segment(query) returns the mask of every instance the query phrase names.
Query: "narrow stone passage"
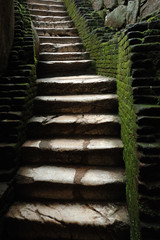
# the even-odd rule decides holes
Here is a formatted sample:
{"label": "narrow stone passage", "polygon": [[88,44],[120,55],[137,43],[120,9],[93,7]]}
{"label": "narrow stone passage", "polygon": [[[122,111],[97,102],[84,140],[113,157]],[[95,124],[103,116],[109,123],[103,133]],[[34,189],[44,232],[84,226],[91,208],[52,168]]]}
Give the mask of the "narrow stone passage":
{"label": "narrow stone passage", "polygon": [[28,139],[22,147],[22,165],[17,174],[15,187],[16,193],[16,200],[9,210],[6,216],[6,227],[8,240],[49,240],[53,239],[91,240],[129,240],[129,220],[125,200],[125,174],[122,156],[123,147],[120,137],[120,127],[118,115],[118,104],[116,92],[116,80],[93,74],[92,62],[89,58],[89,54],[85,51],[73,23],[69,17],[62,1],[50,0],[28,0],[31,16],[40,38],[40,60],[38,66],[38,94],[35,100],[34,116],[30,120],[28,124]]}

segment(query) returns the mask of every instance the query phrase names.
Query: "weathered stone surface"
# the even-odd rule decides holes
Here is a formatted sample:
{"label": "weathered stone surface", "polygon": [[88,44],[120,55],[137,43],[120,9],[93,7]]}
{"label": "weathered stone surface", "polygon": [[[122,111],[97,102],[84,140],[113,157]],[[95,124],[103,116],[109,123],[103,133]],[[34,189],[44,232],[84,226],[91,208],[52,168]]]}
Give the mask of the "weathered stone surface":
{"label": "weathered stone surface", "polygon": [[109,166],[118,165],[122,165],[123,163],[122,157],[123,145],[121,140],[116,138],[94,138],[90,139],[86,138],[85,139],[75,138],[58,138],[54,140],[53,139],[43,140],[40,139],[36,140],[28,141],[23,145],[22,150],[23,160],[25,163],[28,162],[51,163],[49,164],[60,163],[76,164],[78,163],[90,165],[104,165]]}
{"label": "weathered stone surface", "polygon": [[31,118],[28,124],[28,136],[33,138],[36,137],[40,137],[42,136],[47,137],[51,137],[54,135],[58,136],[65,135],[73,135],[71,134],[78,135],[82,134],[85,135],[100,135],[119,136],[120,132],[120,127],[118,119],[118,117],[114,115],[97,115],[91,114],[89,115],[85,114],[83,115],[64,115],[54,116],[56,115],[51,116],[35,117]]}
{"label": "weathered stone surface", "polygon": [[117,111],[118,105],[117,99],[117,95],[115,94],[91,95],[92,94],[88,95],[80,95],[66,96],[68,95],[62,96],[37,96],[35,99],[35,112],[39,114],[40,113],[46,114],[59,113],[105,113],[109,111],[113,113]]}
{"label": "weathered stone surface", "polygon": [[105,5],[107,9],[114,9],[116,6],[117,8],[118,2],[117,0],[104,0],[104,5]]}
{"label": "weathered stone surface", "polygon": [[154,12],[158,11],[160,8],[160,1],[158,0],[148,0],[144,2],[143,0],[142,3],[143,3],[140,9],[140,17],[142,17],[142,18],[147,16],[148,15],[149,15]]}
{"label": "weathered stone surface", "polygon": [[103,0],[92,0],[92,5],[93,9],[97,11],[101,9],[103,5]]}
{"label": "weathered stone surface", "polygon": [[[43,52],[53,53],[56,52],[82,52],[82,54],[84,50],[83,45],[82,43],[77,43],[55,44],[51,42],[52,43],[42,43],[40,46],[40,51]],[[56,41],[56,40],[57,39],[53,40]],[[69,41],[71,40],[69,39],[68,39]]]}
{"label": "weathered stone surface", "polygon": [[117,168],[104,168],[81,166],[82,167],[70,166],[50,166],[42,165],[44,166],[33,167],[23,167],[18,171],[16,187],[17,192],[19,197],[32,198],[54,199],[65,200],[78,200],[83,199],[92,200],[119,201],[124,199],[125,193],[125,185],[124,170]]}
{"label": "weathered stone surface", "polygon": [[[50,16],[48,17],[52,16],[56,16],[61,17],[59,16],[63,17],[61,16],[66,17],[68,15],[66,11],[51,11],[41,10],[35,9],[31,9],[30,11],[31,15],[35,15],[46,16]],[[67,18],[63,18],[61,19],[65,19]]]}
{"label": "weathered stone surface", "polygon": [[12,0],[9,0],[6,2],[2,0],[0,0],[0,40],[0,74],[7,66],[8,59],[12,45],[14,36],[14,5]]}
{"label": "weathered stone surface", "polygon": [[37,80],[38,88],[38,95],[44,96],[43,95],[47,96],[64,94],[73,94],[98,93],[96,94],[105,93],[112,93],[116,92],[116,79],[112,78],[94,75],[82,75],[78,76],[73,76],[46,78],[39,79]]}
{"label": "weathered stone surface", "polygon": [[66,28],[72,28],[74,25],[72,21],[58,21],[54,22],[50,21],[44,21],[43,19],[40,21],[33,21],[34,26],[37,27],[41,28],[45,28],[50,27],[48,28],[53,28],[57,29],[58,28],[63,28],[61,29]]}
{"label": "weathered stone surface", "polygon": [[41,22],[54,22],[56,25],[56,22],[60,22],[69,21],[70,19],[70,17],[68,16],[43,16],[35,15],[31,15],[31,17],[33,21],[38,23]]}
{"label": "weathered stone surface", "polygon": [[69,36],[62,37],[58,37],[54,36],[56,37],[52,37],[46,36],[48,37],[44,36],[41,36],[39,37],[41,44],[45,43],[52,44],[50,43],[54,44],[52,43],[56,44],[60,44],[64,45],[66,44],[79,43],[77,44],[81,43],[81,41],[79,37],[78,36],[74,37],[76,36],[69,37]]}
{"label": "weathered stone surface", "polygon": [[[48,5],[53,5],[64,6],[64,2],[60,1],[46,0],[45,0],[45,4]],[[38,4],[44,4],[44,0],[27,0],[28,3],[33,4],[37,3]]]}
{"label": "weathered stone surface", "polygon": [[[80,204],[76,203],[72,204],[67,203],[63,204],[53,203],[44,204],[36,203],[15,203],[10,209],[7,215],[8,230],[7,233],[9,235],[8,238],[11,236],[19,240],[35,239],[35,240],[44,238],[53,239],[58,239],[62,238],[67,239],[74,238],[75,240],[84,239],[82,240],[112,239],[113,235],[120,240],[124,239],[129,240],[129,226],[127,210],[124,206],[113,204]],[[110,229],[112,224],[112,230]]]}
{"label": "weathered stone surface", "polygon": [[65,29],[61,28],[57,29],[53,28],[36,28],[36,30],[39,36],[77,36],[77,29],[73,28],[63,28]]}
{"label": "weathered stone surface", "polygon": [[83,58],[85,60],[89,58],[89,53],[85,52],[65,52],[61,53],[53,52],[55,53],[49,52],[51,53],[46,52],[42,52],[40,55],[40,60],[43,61],[55,61],[70,60],[81,60]]}
{"label": "weathered stone surface", "polygon": [[65,9],[64,5],[55,5],[54,2],[50,2],[49,4],[46,4],[44,1],[42,5],[42,2],[41,4],[37,3],[28,4],[30,10],[33,9],[38,10],[53,11],[65,11]]}
{"label": "weathered stone surface", "polygon": [[118,0],[118,5],[125,5],[128,0]]}
{"label": "weathered stone surface", "polygon": [[137,18],[139,10],[140,0],[137,0],[133,1],[128,1],[127,9],[126,20],[126,24],[132,24],[136,23]]}
{"label": "weathered stone surface", "polygon": [[115,9],[110,13],[106,16],[105,21],[105,26],[107,27],[120,28],[125,24],[126,20],[127,6],[121,5]]}

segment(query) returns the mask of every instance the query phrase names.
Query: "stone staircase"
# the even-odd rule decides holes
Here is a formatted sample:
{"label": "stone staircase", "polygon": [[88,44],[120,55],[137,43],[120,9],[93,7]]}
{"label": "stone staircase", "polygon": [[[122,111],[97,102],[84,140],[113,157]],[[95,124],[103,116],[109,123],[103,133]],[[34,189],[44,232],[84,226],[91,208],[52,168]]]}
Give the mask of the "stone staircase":
{"label": "stone staircase", "polygon": [[33,22],[37,29],[40,39],[40,59],[38,67],[38,95],[35,100],[35,114],[28,124],[28,139],[22,147],[22,165],[17,173],[15,187],[16,197],[15,202],[11,207],[6,215],[5,222],[7,240],[49,240],[53,239],[62,240],[122,240],[129,240],[129,220],[125,202],[125,175],[122,155],[123,147],[120,137],[120,126],[117,114],[118,105],[117,100],[115,79],[89,74],[92,61],[88,59],[89,55],[83,48],[73,23],[68,16],[62,1],[50,0],[28,0],[30,10]]}

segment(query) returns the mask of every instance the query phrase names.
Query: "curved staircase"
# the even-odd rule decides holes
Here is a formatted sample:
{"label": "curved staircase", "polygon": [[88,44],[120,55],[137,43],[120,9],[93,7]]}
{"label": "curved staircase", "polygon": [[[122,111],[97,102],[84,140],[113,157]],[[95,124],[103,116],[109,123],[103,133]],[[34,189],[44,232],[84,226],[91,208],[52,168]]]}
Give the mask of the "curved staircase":
{"label": "curved staircase", "polygon": [[117,114],[118,106],[116,91],[116,79],[93,75],[92,61],[88,59],[89,55],[84,49],[73,23],[69,17],[62,1],[50,0],[28,0],[31,16],[40,38],[40,60],[38,66],[38,94],[35,100],[35,106],[34,115],[28,123],[28,139],[22,147],[22,165],[16,176],[16,200],[9,210],[5,218],[7,240],[49,240],[53,239],[62,240],[129,240],[129,220],[125,200],[125,174],[122,156],[123,147],[120,137],[120,128],[119,119]]}

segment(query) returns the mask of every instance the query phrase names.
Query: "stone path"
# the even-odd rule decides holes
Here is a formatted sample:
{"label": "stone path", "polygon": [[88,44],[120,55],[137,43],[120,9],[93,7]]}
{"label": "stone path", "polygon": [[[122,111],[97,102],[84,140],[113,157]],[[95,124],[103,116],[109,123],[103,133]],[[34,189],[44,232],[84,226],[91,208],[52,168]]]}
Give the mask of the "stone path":
{"label": "stone path", "polygon": [[116,91],[116,79],[91,74],[92,62],[89,58],[89,54],[85,51],[73,23],[67,14],[63,2],[54,0],[28,0],[31,16],[40,38],[40,59],[38,67],[38,95],[35,100],[35,114],[28,124],[28,139],[22,147],[22,165],[17,173],[15,186],[16,200],[7,213],[6,220],[7,240],[49,240],[53,239],[91,240],[129,240],[129,220],[125,202],[125,175],[122,155],[123,147],[120,137],[120,126],[117,111],[118,107]]}

